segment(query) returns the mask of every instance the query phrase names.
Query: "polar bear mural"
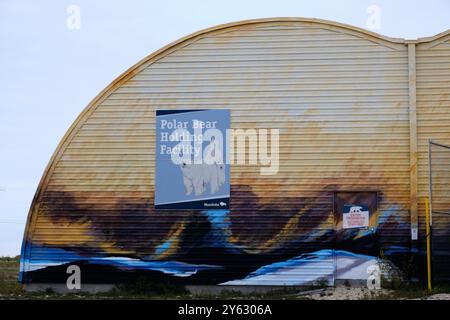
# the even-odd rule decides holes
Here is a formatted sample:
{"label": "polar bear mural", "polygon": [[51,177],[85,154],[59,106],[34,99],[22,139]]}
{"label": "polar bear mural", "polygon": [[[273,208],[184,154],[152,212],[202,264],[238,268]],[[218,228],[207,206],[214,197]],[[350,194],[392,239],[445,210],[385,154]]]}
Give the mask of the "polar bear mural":
{"label": "polar bear mural", "polygon": [[183,181],[186,191],[186,195],[190,195],[194,191],[196,196],[200,196],[204,193],[206,189],[208,184],[210,185],[210,193],[214,194],[219,191],[220,187],[225,183],[225,165],[217,163],[209,164],[204,163],[200,164],[188,164],[183,162],[181,165],[181,169],[183,177]]}
{"label": "polar bear mural", "polygon": [[211,142],[205,149],[203,162],[199,164],[193,164],[183,161],[181,165],[181,169],[183,177],[183,181],[186,191],[186,195],[190,195],[194,191],[195,195],[198,196],[202,195],[205,191],[209,183],[210,187],[210,194],[214,194],[218,192],[220,188],[225,182],[225,166],[223,162],[223,155],[221,151],[223,144],[213,137],[212,136]]}

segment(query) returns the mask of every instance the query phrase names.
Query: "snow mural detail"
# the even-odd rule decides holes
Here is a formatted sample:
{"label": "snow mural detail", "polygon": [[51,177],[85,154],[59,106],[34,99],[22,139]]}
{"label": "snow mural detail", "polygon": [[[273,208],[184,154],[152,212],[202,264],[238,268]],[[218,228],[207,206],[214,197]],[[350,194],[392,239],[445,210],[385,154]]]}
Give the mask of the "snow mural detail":
{"label": "snow mural detail", "polygon": [[[291,286],[323,283],[331,285],[338,279],[368,279],[372,275],[367,271],[375,266],[388,264],[397,270],[394,264],[377,256],[362,254],[335,248],[333,239],[311,230],[311,235],[297,235],[302,239],[322,239],[321,245],[329,245],[329,249],[308,250],[300,245],[296,255],[294,249],[289,253],[283,253],[283,246],[259,253],[250,251],[243,245],[238,243],[229,210],[202,210],[200,214],[184,219],[183,223],[174,227],[166,239],[154,249],[154,253],[124,256],[110,255],[106,249],[95,251],[81,247],[75,248],[59,248],[54,245],[36,242],[32,242],[31,249],[40,255],[32,260],[22,260],[21,263],[26,265],[27,281],[63,282],[65,274],[65,268],[70,265],[80,266],[84,276],[84,281],[106,283],[118,281],[127,281],[131,278],[144,276],[154,281],[168,281],[183,284],[246,285],[270,285]],[[409,253],[409,247],[392,246],[394,252]],[[238,269],[233,262],[237,259],[252,261],[246,265],[242,263]],[[193,226],[200,223],[207,232],[203,233]],[[353,241],[360,241],[367,236],[359,235]],[[381,213],[388,220],[391,211]],[[386,246],[385,253],[390,249]],[[25,275],[21,273],[21,280]]]}

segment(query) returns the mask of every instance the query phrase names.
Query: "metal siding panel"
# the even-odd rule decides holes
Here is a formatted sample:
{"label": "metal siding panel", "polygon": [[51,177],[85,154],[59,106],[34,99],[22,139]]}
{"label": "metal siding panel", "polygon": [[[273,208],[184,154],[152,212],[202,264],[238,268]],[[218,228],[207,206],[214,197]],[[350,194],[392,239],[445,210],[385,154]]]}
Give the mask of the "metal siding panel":
{"label": "metal siding panel", "polygon": [[[418,80],[417,84],[418,104],[418,137],[419,159],[419,193],[421,201],[419,203],[419,221],[421,236],[421,253],[425,255],[425,212],[424,197],[428,197],[428,139],[450,146],[450,119],[449,114],[450,100],[449,96],[450,78],[450,40],[443,39],[430,44],[421,44],[417,46],[417,62]],[[450,280],[450,215],[433,214],[433,221],[433,277],[437,280]],[[435,210],[450,212],[450,164],[448,157],[440,157],[435,154],[435,177],[436,205]]]}

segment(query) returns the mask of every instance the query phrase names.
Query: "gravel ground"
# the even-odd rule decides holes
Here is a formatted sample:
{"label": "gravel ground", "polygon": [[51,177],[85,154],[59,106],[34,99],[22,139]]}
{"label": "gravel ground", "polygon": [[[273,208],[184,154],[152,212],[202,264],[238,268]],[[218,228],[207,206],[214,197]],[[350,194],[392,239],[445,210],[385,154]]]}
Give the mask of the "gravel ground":
{"label": "gravel ground", "polygon": [[439,294],[435,294],[430,296],[424,299],[427,300],[450,300],[450,293],[443,293]]}
{"label": "gravel ground", "polygon": [[364,287],[348,287],[341,286],[333,288],[329,288],[304,295],[302,296],[315,300],[352,300],[373,299],[380,295],[389,295],[391,292],[391,290],[384,289],[376,290],[370,290]]}
{"label": "gravel ground", "polygon": [[[299,293],[298,296],[315,300],[355,300],[380,299],[400,299],[398,300],[408,299],[407,297],[403,297],[396,292],[388,289],[370,290],[364,287],[349,287],[339,286],[339,287],[314,290],[307,292]],[[422,297],[411,299],[414,300],[450,300],[450,293],[441,293],[428,296],[425,295]]]}

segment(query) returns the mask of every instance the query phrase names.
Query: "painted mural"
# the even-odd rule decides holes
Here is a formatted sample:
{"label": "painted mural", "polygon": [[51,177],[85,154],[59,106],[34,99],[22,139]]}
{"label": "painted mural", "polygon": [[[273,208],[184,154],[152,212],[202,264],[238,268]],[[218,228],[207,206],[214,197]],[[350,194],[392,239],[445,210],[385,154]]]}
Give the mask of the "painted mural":
{"label": "painted mural", "polygon": [[[418,136],[419,165],[411,168],[410,128],[408,44],[400,39],[391,39],[349,26],[313,19],[275,18],[229,24],[198,32],[152,54],[128,70],[93,100],[65,135],[44,174],[31,207],[22,247],[20,280],[24,283],[66,283],[68,265],[75,264],[81,267],[83,283],[105,283],[126,282],[145,277],[152,281],[186,284],[237,285],[302,285],[317,282],[330,284],[341,279],[365,279],[371,266],[377,264],[405,278],[418,277],[424,259],[423,202],[426,174],[424,141],[434,135],[445,143],[450,143],[445,95],[421,89],[416,92],[432,97],[433,106],[418,106],[418,118],[433,114],[442,128],[438,132],[431,120],[423,119],[417,123],[432,129],[428,136]],[[229,173],[218,174],[217,185],[206,179],[194,182],[188,170],[175,172],[186,184],[176,192],[167,187],[166,199],[155,199],[155,178],[156,110],[229,110],[230,129],[279,129],[279,171],[273,176],[261,176],[259,167],[232,165]],[[168,210],[154,205],[196,196],[195,187],[199,196],[213,193],[227,199],[223,208]],[[419,244],[411,240],[411,223],[416,224],[410,200],[412,179],[416,174],[419,186],[418,203]],[[450,221],[447,216],[441,218],[436,235],[444,248],[448,248]],[[448,177],[438,185],[447,198],[441,201],[444,210],[450,211]],[[347,212],[363,219],[343,223],[341,212],[345,206]],[[450,256],[448,250],[441,250],[438,254],[448,263]],[[445,74],[438,74],[442,82],[435,88],[445,88]]]}
{"label": "painted mural", "polygon": [[[23,282],[66,282],[66,267],[75,264],[81,267],[84,281],[90,283],[106,283],[128,281],[144,276],[153,281],[172,282],[184,284],[239,285],[303,285],[321,282],[332,284],[335,279],[366,279],[368,266],[381,262],[379,253],[383,250],[386,264],[409,255],[410,251],[408,244],[379,244],[374,236],[382,233],[385,227],[395,225],[399,228],[409,228],[408,224],[395,218],[396,207],[372,216],[372,229],[355,229],[346,233],[337,245],[334,225],[329,222],[334,219],[332,211],[315,212],[311,207],[297,208],[293,205],[302,199],[283,198],[284,205],[261,205],[258,196],[251,192],[250,186],[232,186],[232,194],[245,192],[248,200],[245,204],[231,200],[231,210],[174,211],[168,210],[155,210],[150,200],[139,204],[121,200],[113,207],[85,206],[68,193],[52,193],[47,195],[52,199],[47,206],[41,208],[39,219],[45,220],[50,232],[56,232],[61,236],[30,240],[24,244],[24,250],[29,250],[32,259],[22,259],[22,268],[28,271],[20,275]],[[61,246],[57,242],[64,242],[65,238],[74,238],[69,246]],[[253,213],[247,209],[257,207],[258,211]],[[257,221],[264,221],[259,226]]]}

